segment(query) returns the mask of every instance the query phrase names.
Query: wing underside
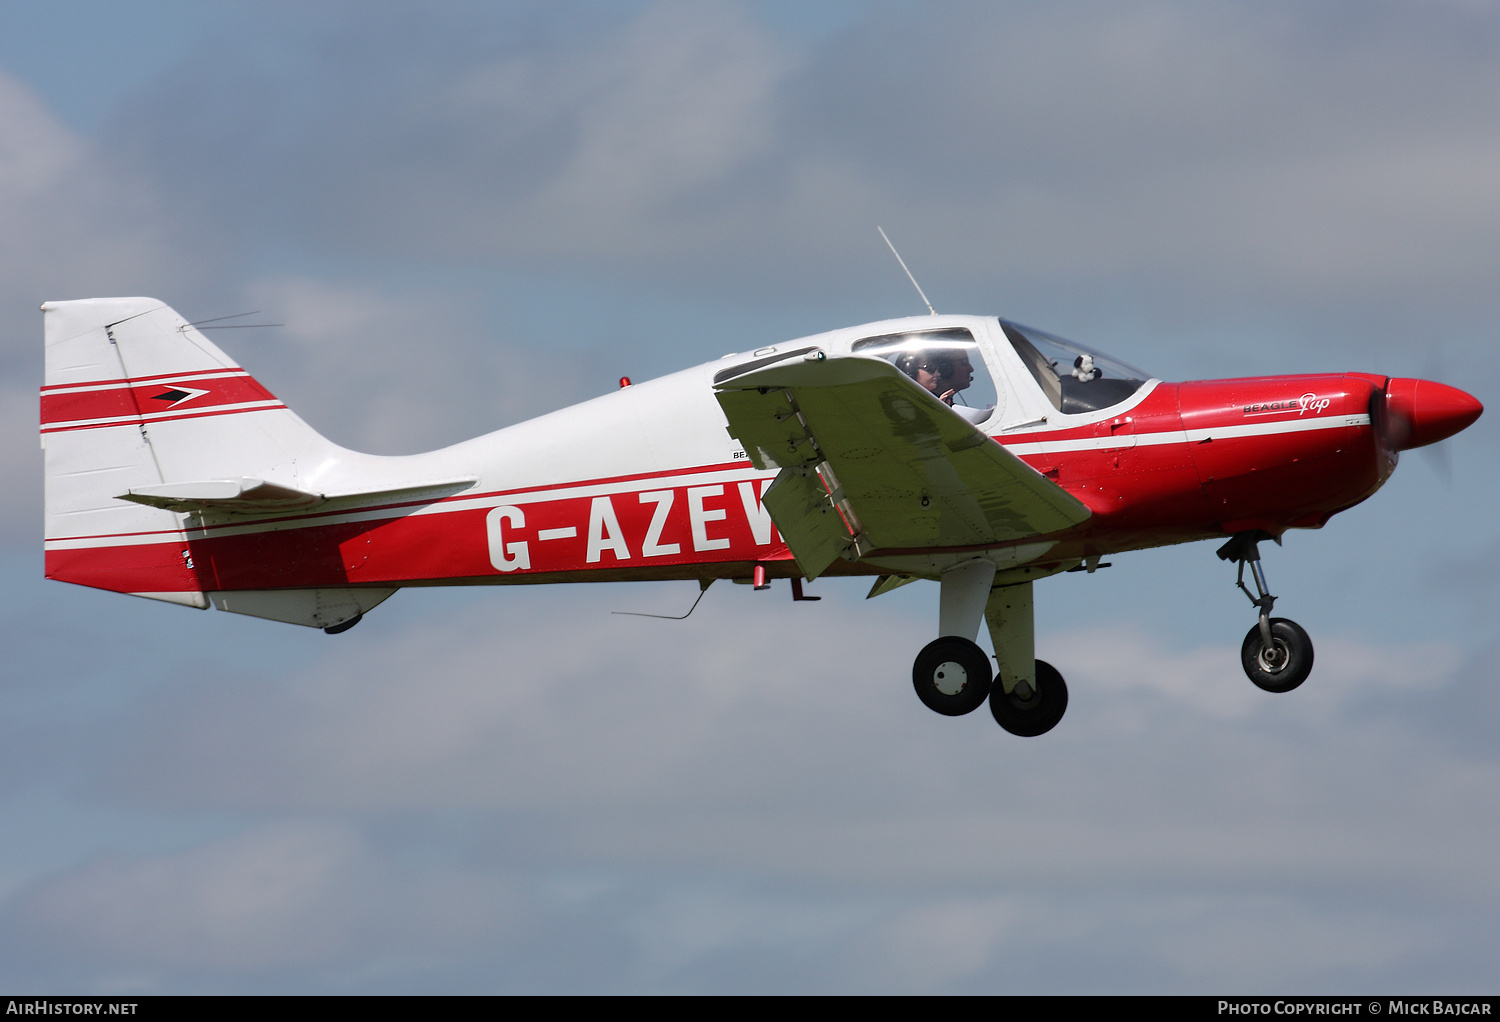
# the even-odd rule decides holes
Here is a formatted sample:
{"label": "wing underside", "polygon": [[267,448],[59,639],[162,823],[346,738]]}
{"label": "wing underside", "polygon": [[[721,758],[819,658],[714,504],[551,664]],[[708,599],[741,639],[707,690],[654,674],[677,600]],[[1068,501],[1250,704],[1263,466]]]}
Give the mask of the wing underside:
{"label": "wing underside", "polygon": [[854,560],[879,552],[935,552],[947,548],[996,546],[1071,528],[1091,515],[1081,502],[1028,466],[884,360],[855,357],[822,359],[811,354],[716,383],[716,394],[733,434],[759,469],[781,471],[763,500],[807,577],[817,577],[839,556]]}

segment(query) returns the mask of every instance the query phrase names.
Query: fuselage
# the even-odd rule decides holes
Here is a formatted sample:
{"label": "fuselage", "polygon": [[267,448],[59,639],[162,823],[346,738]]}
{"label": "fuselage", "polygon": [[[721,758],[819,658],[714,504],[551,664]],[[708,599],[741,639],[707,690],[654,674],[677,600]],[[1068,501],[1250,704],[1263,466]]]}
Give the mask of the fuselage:
{"label": "fuselage", "polygon": [[[70,533],[49,518],[47,576],[124,592],[154,592],[748,577],[758,565],[774,578],[798,575],[798,566],[760,500],[775,473],[758,471],[732,436],[714,396],[713,379],[729,368],[811,348],[850,358],[859,339],[907,330],[960,329],[971,332],[994,387],[994,407],[977,427],[1090,508],[1090,520],[1027,548],[1044,552],[1026,558],[1040,575],[1104,554],[1258,530],[1278,535],[1287,528],[1316,527],[1375,492],[1396,466],[1396,450],[1380,423],[1388,378],[1350,373],[1171,383],[1147,378],[1125,399],[1102,408],[1065,412],[1043,391],[993,318],[942,316],[868,324],[732,356],[633,386],[428,454],[400,457],[362,455],[327,443],[275,464],[251,463],[226,444],[218,473],[261,477],[322,494],[361,493],[460,477],[473,481],[438,497],[331,502],[311,510],[256,516],[205,513],[180,515],[131,506]],[[829,568],[834,573],[881,574],[899,568],[917,573],[962,550],[879,551]],[[43,390],[43,431],[88,429],[97,421],[82,398],[50,418]],[[214,379],[195,379],[192,413],[200,417],[214,408]],[[260,411],[290,414],[280,403],[227,416],[250,426]],[[177,420],[163,411],[149,425],[164,436]],[[242,382],[224,399],[245,403]],[[174,384],[169,377],[152,380],[151,389]]]}

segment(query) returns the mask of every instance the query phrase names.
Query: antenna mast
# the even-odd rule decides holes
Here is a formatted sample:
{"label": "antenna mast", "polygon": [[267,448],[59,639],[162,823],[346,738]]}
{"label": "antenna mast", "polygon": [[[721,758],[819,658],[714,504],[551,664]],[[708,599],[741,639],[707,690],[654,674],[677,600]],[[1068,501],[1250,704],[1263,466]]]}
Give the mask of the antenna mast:
{"label": "antenna mast", "polygon": [[881,227],[877,224],[877,229],[911,282],[929,311],[929,315],[937,315],[936,311],[908,268],[897,250]]}

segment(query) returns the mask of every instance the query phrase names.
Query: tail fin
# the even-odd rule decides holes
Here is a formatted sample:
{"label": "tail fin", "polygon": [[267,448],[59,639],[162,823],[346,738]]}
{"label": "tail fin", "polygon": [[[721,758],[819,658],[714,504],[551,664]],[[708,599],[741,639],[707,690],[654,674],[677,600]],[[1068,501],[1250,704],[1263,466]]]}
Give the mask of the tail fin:
{"label": "tail fin", "polygon": [[261,484],[259,494],[285,500],[298,493],[298,467],[340,453],[170,307],[149,298],[113,298],[44,303],[45,383],[41,391],[41,439],[45,454],[46,577],[203,608],[215,584],[194,566],[183,518],[171,495],[193,481],[238,479],[240,484]]}

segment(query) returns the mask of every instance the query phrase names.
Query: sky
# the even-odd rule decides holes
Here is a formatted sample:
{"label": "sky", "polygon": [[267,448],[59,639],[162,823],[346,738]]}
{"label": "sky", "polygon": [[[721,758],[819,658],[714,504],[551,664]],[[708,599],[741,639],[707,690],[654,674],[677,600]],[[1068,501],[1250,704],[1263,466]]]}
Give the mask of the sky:
{"label": "sky", "polygon": [[963,2],[130,3],[13,0],[0,6],[0,430],[0,573],[0,989],[44,993],[1495,993],[1500,986],[1500,668],[1495,413],[1436,450],[1411,452],[1372,500],[1263,552],[1273,591],[1317,645],[1313,677],[1290,695],[1251,687],[1236,654],[1254,614],[1209,543],[1115,556],[1110,571],[1057,577],[1037,586],[1038,649],[1070,682],[1068,716],[1040,739],[1006,736],[985,713],[943,719],[915,700],[906,665],[936,629],[937,586],[921,582],[866,603],[858,580],[818,580],[818,604],[723,584],[682,623],[611,615],[619,609],[680,613],[697,592],[689,583],[405,590],[342,636],[43,581],[37,416],[42,300],[150,294],[195,320],[255,310],[278,327],[214,335],[261,382],[336,443],[381,454],[426,451],[722,354],[924,309],[875,230],[883,225],[940,311],[1006,316],[1088,344],[1170,380],[1349,370],[1443,379],[1495,407],[1500,360],[1500,4],[1485,2]]}

